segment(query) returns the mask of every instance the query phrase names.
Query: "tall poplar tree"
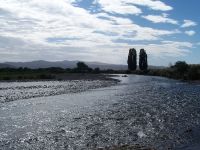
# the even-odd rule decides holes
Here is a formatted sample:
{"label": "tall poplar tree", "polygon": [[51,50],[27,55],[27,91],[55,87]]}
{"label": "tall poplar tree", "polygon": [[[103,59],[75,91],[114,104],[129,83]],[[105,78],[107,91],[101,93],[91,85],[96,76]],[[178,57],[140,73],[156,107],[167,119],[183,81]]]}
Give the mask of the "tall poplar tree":
{"label": "tall poplar tree", "polygon": [[148,66],[148,63],[146,51],[143,49],[140,50],[139,61],[139,66],[140,70],[147,70]]}
{"label": "tall poplar tree", "polygon": [[137,68],[137,53],[135,49],[133,48],[129,50],[128,59],[127,64],[128,62],[128,69],[133,71],[134,70],[138,69]]}

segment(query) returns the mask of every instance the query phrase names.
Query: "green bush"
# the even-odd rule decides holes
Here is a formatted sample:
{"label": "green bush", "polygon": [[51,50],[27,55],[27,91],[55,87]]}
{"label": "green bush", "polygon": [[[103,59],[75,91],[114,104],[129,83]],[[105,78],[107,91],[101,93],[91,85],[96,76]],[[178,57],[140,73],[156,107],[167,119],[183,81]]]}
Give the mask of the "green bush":
{"label": "green bush", "polygon": [[188,79],[193,80],[200,80],[200,66],[190,66],[188,73]]}
{"label": "green bush", "polygon": [[83,62],[78,62],[77,65],[77,67],[72,70],[76,73],[89,73],[93,71],[93,69],[89,67]]}
{"label": "green bush", "polygon": [[100,69],[99,68],[95,68],[93,72],[97,74],[100,73]]}
{"label": "green bush", "polygon": [[187,72],[189,68],[189,65],[184,61],[179,61],[175,63],[174,67],[179,74],[183,74]]}
{"label": "green bush", "polygon": [[41,74],[36,78],[43,79],[54,79],[55,77],[55,76],[48,74]]}
{"label": "green bush", "polygon": [[3,80],[11,80],[11,77],[7,76],[5,76],[4,75]]}

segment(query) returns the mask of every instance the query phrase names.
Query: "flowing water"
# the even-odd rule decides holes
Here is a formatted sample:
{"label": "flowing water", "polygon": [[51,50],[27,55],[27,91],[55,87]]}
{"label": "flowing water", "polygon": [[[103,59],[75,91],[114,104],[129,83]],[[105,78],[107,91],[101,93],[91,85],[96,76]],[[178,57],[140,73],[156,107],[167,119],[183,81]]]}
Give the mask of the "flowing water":
{"label": "flowing water", "polygon": [[61,149],[77,150],[82,149],[94,149],[101,148],[124,145],[139,145],[153,148],[157,150],[177,149],[180,150],[200,150],[200,86],[196,84],[190,84],[164,78],[156,77],[130,75],[127,77],[115,77],[121,81],[117,85],[115,81],[68,81],[40,82],[0,83],[0,149],[50,149],[54,150]]}

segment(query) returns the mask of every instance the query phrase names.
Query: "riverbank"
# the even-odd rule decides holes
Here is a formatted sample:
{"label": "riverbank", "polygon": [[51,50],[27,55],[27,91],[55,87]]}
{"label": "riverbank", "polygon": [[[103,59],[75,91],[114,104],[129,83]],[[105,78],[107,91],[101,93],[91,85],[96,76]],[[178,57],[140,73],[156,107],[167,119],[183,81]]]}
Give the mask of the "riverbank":
{"label": "riverbank", "polygon": [[[92,89],[94,89],[116,85],[119,81],[119,80],[114,79],[110,77],[112,76],[100,75],[96,76],[87,74],[86,75],[77,74],[73,74],[68,75],[63,75],[62,79],[57,80],[53,79],[49,80],[24,80],[26,81],[20,80],[16,81],[4,82],[6,81],[0,82],[0,103],[2,103],[19,100],[22,99],[27,99],[39,97],[43,97],[59,95],[66,94],[83,92]],[[59,78],[61,77],[60,75]]]}
{"label": "riverbank", "polygon": [[46,74],[38,73],[33,73],[29,74],[23,73],[17,73],[19,74],[12,73],[14,74],[0,75],[0,82],[28,82],[45,81],[61,81],[78,80],[105,80],[116,81],[120,81],[112,78],[113,77],[117,75],[105,74],[101,74],[81,73],[44,73]]}
{"label": "riverbank", "polygon": [[114,77],[117,75],[107,74],[100,74],[102,73],[97,74],[83,73],[65,73],[63,74],[55,74],[55,79],[60,80],[105,80],[116,81],[120,81],[111,77]]}
{"label": "riverbank", "polygon": [[200,65],[195,64],[197,65],[188,64],[185,62],[179,61],[175,63],[175,65],[161,69],[152,69],[141,71],[142,70],[128,71],[128,73],[130,73],[144,75],[159,76],[166,77],[179,80],[188,81],[195,81],[199,82],[200,80]]}
{"label": "riverbank", "polygon": [[200,74],[198,75],[194,75],[197,77],[193,78],[188,76],[188,74],[181,74],[181,75],[179,74],[175,71],[171,69],[167,68],[165,69],[152,69],[144,71],[137,70],[135,71],[128,71],[126,72],[127,74],[140,75],[148,76],[163,77],[171,79],[179,80],[180,81],[189,83],[194,84],[200,84]]}
{"label": "riverbank", "polygon": [[82,62],[77,63],[77,67],[75,68],[66,68],[68,69],[60,68],[53,68],[55,67],[47,68],[40,68],[36,69],[24,68],[4,68],[0,69],[0,80],[3,81],[21,81],[52,80],[112,80],[110,74],[134,74],[141,75],[158,76],[170,78],[179,80],[200,82],[200,65],[196,65],[188,64],[185,62],[178,61],[173,66],[160,69],[152,69],[152,68],[145,70],[136,70],[132,71],[128,70],[115,70],[109,69],[105,70],[101,70],[98,68],[92,69]]}

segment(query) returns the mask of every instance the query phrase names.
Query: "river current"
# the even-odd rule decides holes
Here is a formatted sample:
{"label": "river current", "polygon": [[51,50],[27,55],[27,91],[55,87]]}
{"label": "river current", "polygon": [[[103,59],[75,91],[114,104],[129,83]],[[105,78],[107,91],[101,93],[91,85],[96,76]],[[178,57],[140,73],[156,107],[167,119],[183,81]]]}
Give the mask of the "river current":
{"label": "river current", "polygon": [[49,149],[53,150],[62,149],[76,150],[83,149],[99,149],[97,148],[107,149],[115,146],[130,145],[139,145],[158,150],[176,149],[179,150],[200,150],[200,85],[196,84],[191,84],[165,78],[146,76],[129,75],[128,77],[114,77],[121,82],[109,81],[66,81],[30,82],[10,83],[4,82],[0,83],[0,149]]}

